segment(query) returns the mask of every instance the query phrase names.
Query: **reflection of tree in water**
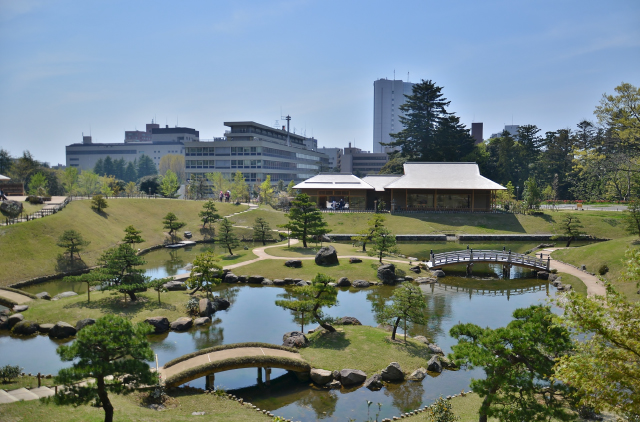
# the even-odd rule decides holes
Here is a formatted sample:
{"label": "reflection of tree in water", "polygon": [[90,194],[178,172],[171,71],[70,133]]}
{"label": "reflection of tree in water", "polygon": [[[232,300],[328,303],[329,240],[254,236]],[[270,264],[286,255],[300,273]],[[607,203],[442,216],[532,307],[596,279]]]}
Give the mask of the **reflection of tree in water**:
{"label": "reflection of tree in water", "polygon": [[296,404],[302,407],[312,408],[316,414],[317,419],[321,419],[329,417],[332,417],[336,409],[336,405],[338,401],[338,395],[333,391],[319,391],[315,389],[309,389],[306,394],[299,399]]}
{"label": "reflection of tree in water", "polygon": [[393,287],[379,287],[381,288],[371,289],[367,293],[366,299],[371,303],[372,311],[376,320],[379,314],[382,310],[387,302],[391,299],[394,289]]}
{"label": "reflection of tree in water", "polygon": [[222,321],[219,317],[212,321],[211,325],[206,325],[201,328],[196,329],[189,332],[193,339],[196,350],[198,350],[223,344],[224,338],[224,333],[223,335],[224,328],[219,326]]}
{"label": "reflection of tree in water", "polygon": [[421,382],[408,381],[400,383],[387,383],[384,390],[384,394],[387,396],[391,396],[392,400],[392,405],[402,412],[408,412],[420,407],[424,393],[424,389]]}
{"label": "reflection of tree in water", "polygon": [[227,285],[222,288],[213,290],[221,297],[229,301],[232,306],[235,302],[240,291],[240,287],[234,286],[229,286]]}
{"label": "reflection of tree in water", "polygon": [[[296,325],[301,326],[301,331],[303,326],[308,327],[315,319],[310,311],[308,312],[301,312],[292,310],[288,310],[292,317],[293,321]],[[294,294],[294,289],[290,288],[286,288],[284,293],[277,294],[277,299],[288,300],[300,300],[303,296]]]}
{"label": "reflection of tree in water", "polygon": [[169,258],[164,263],[164,265],[167,275],[171,276],[176,275],[179,269],[185,266],[185,262],[181,257],[180,251],[176,249],[169,249]]}
{"label": "reflection of tree in water", "polygon": [[155,335],[150,335],[149,339],[152,344],[152,348],[156,351],[163,350],[161,351],[172,352],[176,350],[176,346],[175,342],[166,341],[169,335],[168,331],[167,333]]}

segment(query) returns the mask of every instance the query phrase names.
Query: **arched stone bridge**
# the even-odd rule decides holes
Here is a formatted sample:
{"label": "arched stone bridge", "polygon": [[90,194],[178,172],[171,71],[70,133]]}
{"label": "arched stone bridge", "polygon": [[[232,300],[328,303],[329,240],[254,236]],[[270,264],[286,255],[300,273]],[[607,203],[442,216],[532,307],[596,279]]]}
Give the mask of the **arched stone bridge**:
{"label": "arched stone bridge", "polygon": [[175,387],[202,377],[206,377],[206,388],[213,387],[215,373],[244,368],[258,368],[258,383],[262,383],[262,368],[265,369],[265,380],[268,386],[270,380],[271,368],[278,368],[296,372],[309,372],[311,368],[309,364],[295,351],[274,345],[250,343],[241,343],[239,344],[229,345],[202,350],[171,361],[158,369],[162,383],[167,387]]}
{"label": "arched stone bridge", "polygon": [[546,259],[535,256],[527,255],[504,250],[479,250],[468,249],[464,250],[448,252],[436,254],[430,252],[430,259],[425,263],[429,269],[440,269],[447,266],[456,265],[467,265],[467,274],[471,274],[474,263],[486,263],[499,264],[503,266],[503,274],[507,274],[512,266],[517,266],[529,268],[535,271],[549,271],[550,267],[550,258],[548,255]]}

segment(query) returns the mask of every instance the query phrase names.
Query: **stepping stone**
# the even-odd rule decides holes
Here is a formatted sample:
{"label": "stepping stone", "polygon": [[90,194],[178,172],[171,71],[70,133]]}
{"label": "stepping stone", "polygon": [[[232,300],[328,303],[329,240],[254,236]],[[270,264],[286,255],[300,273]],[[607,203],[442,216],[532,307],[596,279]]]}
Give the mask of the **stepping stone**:
{"label": "stepping stone", "polygon": [[40,398],[49,397],[55,395],[55,391],[52,389],[48,387],[44,386],[36,388],[30,390],[30,392],[36,395]]}
{"label": "stepping stone", "polygon": [[25,388],[19,388],[21,389],[12,390],[10,394],[15,398],[19,400],[29,401],[30,400],[35,400],[39,399],[39,397]]}
{"label": "stepping stone", "polygon": [[20,401],[8,393],[3,390],[0,390],[0,404],[12,403],[15,402]]}

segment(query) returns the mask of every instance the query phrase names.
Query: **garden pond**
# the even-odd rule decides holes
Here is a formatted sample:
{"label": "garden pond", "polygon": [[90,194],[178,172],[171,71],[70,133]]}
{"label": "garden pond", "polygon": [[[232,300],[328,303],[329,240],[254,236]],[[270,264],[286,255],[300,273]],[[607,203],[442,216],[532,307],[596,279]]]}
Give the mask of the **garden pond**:
{"label": "garden pond", "polygon": [[[391,417],[433,402],[437,397],[450,395],[469,390],[470,379],[484,376],[482,370],[445,371],[437,376],[429,376],[420,382],[409,381],[385,386],[381,391],[373,392],[365,388],[334,390],[319,389],[308,382],[299,382],[282,370],[273,369],[271,388],[256,387],[257,370],[253,368],[236,370],[216,374],[215,384],[251,402],[280,416],[302,421],[325,420],[362,420]],[[408,335],[423,335],[431,339],[448,354],[455,341],[447,335],[453,324],[469,322],[494,328],[510,323],[514,309],[542,303],[556,295],[556,289],[545,281],[533,278],[530,271],[515,267],[509,279],[500,279],[501,267],[491,265],[476,265],[473,278],[464,277],[465,267],[447,269],[447,275],[436,284],[420,286],[428,304],[428,325],[408,325]],[[172,359],[199,349],[225,344],[252,341],[281,344],[283,333],[300,329],[289,312],[273,304],[285,292],[281,287],[244,285],[240,286],[223,285],[217,288],[217,294],[230,300],[230,309],[214,314],[212,324],[183,333],[172,332],[149,337],[161,365]],[[62,341],[54,341],[43,335],[20,339],[4,332],[0,334],[0,365],[10,364],[19,365],[28,373],[54,373],[69,364],[60,360],[55,350]],[[375,326],[375,305],[391,297],[394,287],[381,286],[364,289],[339,289],[338,305],[326,311],[333,317],[348,316],[357,318],[365,325]],[[183,268],[198,254],[212,246],[197,245],[189,250],[156,250],[145,255],[147,274],[155,278],[186,272]],[[503,245],[515,252],[523,252],[535,246],[533,242],[467,242],[463,244],[452,242],[421,243],[407,242],[400,245],[401,254],[425,258],[431,250],[438,252],[465,248],[468,243],[472,249],[502,249]],[[30,292],[48,291],[51,295],[70,290],[83,293],[82,285],[70,288],[69,283],[53,281],[24,289]],[[204,388],[204,378],[188,383],[194,387]],[[402,368],[410,372],[417,368]]]}

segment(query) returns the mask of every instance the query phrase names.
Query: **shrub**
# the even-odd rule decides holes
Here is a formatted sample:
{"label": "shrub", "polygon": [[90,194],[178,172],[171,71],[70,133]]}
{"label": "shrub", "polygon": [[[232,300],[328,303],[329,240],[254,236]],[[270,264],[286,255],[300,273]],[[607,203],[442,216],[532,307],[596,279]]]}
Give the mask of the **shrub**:
{"label": "shrub", "polygon": [[396,268],[395,270],[395,274],[397,278],[404,278],[406,276],[406,272],[403,270],[399,268]]}
{"label": "shrub", "polygon": [[598,273],[599,275],[603,275],[607,273],[609,270],[609,269],[606,263],[601,265],[600,266],[598,269]]}
{"label": "shrub", "polygon": [[14,379],[18,377],[22,371],[22,368],[19,366],[6,365],[0,368],[0,377],[3,383],[7,383]]}
{"label": "shrub", "polygon": [[195,298],[190,298],[186,305],[187,312],[191,315],[195,315],[199,314],[199,300]]}
{"label": "shrub", "polygon": [[447,400],[440,396],[429,408],[428,420],[434,422],[455,422],[461,419],[453,413],[451,403]]}

